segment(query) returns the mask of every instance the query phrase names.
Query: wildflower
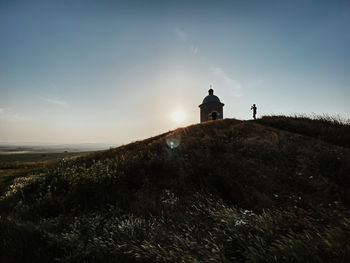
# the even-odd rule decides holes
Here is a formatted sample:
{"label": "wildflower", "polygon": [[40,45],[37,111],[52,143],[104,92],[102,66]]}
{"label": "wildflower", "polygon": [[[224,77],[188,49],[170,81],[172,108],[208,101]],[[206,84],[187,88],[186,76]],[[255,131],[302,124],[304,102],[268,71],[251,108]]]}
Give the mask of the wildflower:
{"label": "wildflower", "polygon": [[247,223],[247,222],[241,219],[239,219],[235,221],[235,226],[246,225]]}

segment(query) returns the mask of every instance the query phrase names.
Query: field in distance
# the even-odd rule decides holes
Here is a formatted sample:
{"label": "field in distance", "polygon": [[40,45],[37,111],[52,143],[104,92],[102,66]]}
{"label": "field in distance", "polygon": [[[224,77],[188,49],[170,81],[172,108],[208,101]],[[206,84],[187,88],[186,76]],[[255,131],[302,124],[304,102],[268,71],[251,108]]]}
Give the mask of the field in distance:
{"label": "field in distance", "polygon": [[72,152],[64,151],[64,152],[42,153],[29,152],[21,153],[5,153],[7,154],[0,153],[0,163],[7,162],[40,162],[45,161],[56,160],[73,157],[82,156],[92,152],[91,151],[81,152]]}
{"label": "field in distance", "polygon": [[82,144],[50,145],[10,144],[2,143],[0,146],[0,194],[7,188],[14,178],[34,173],[41,173],[46,171],[51,166],[61,160],[83,156],[101,149],[106,149],[110,147],[109,145],[99,144]]}
{"label": "field in distance", "polygon": [[91,152],[100,150],[107,149],[113,145],[107,144],[88,143],[74,144],[61,144],[57,145],[53,144],[18,144],[0,143],[0,162],[33,162],[42,161],[55,160],[77,156],[81,156]]}

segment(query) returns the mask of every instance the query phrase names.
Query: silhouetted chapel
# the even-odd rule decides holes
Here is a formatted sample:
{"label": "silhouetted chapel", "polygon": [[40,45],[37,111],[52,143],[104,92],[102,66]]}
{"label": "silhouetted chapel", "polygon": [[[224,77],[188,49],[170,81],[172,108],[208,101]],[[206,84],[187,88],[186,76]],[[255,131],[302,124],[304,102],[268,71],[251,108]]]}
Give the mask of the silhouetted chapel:
{"label": "silhouetted chapel", "polygon": [[219,119],[223,119],[223,107],[224,105],[217,96],[214,95],[214,93],[213,89],[209,89],[209,95],[205,97],[201,105],[199,105],[200,111],[200,122],[204,122],[206,121]]}

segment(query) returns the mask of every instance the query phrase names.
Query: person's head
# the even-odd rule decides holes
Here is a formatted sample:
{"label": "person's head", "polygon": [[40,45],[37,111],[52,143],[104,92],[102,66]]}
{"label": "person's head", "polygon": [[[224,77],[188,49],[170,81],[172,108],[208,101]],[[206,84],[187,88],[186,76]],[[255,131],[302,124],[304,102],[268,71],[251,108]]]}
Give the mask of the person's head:
{"label": "person's head", "polygon": [[253,104],[254,107],[257,105]]}

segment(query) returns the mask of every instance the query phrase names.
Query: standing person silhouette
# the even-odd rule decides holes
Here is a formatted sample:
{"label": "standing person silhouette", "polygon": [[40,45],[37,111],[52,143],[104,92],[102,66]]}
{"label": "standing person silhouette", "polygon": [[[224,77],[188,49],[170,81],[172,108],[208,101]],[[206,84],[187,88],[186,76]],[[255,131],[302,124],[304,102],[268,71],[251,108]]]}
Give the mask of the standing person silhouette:
{"label": "standing person silhouette", "polygon": [[255,104],[254,103],[252,107],[251,105],[251,110],[253,110],[253,117],[255,121],[256,119],[257,108]]}

